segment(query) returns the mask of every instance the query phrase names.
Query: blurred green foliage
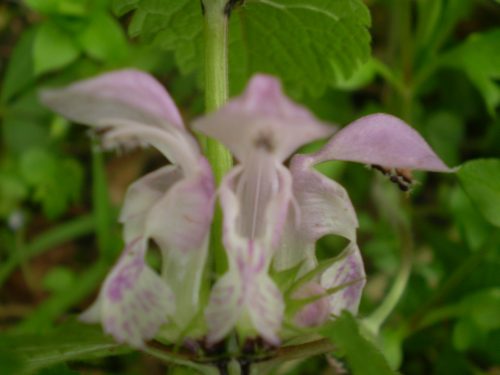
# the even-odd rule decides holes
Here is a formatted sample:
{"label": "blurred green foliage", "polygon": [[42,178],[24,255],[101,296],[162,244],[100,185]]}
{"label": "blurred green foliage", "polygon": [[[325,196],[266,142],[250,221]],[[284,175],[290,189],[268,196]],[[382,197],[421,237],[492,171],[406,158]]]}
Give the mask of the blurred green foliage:
{"label": "blurred green foliage", "polygon": [[[401,270],[401,250],[410,245],[413,270],[403,297],[377,335],[345,316],[332,327],[331,336],[347,354],[346,364],[321,357],[301,360],[271,369],[276,374],[338,374],[343,366],[359,375],[387,364],[370,343],[381,348],[391,367],[405,374],[494,374],[500,371],[499,273],[500,259],[500,119],[497,114],[500,101],[500,4],[491,0],[345,0],[333,2],[311,1],[321,12],[301,9],[305,1],[274,0],[275,7],[265,6],[269,1],[248,1],[243,8],[234,9],[230,27],[230,75],[233,94],[239,91],[254,71],[265,71],[282,77],[288,91],[327,121],[345,124],[362,115],[378,111],[399,115],[420,131],[446,163],[454,167],[464,163],[456,175],[416,175],[418,183],[407,197],[387,180],[362,167],[338,163],[323,166],[320,170],[344,184],[351,197],[360,219],[359,242],[367,265],[368,283],[361,308],[361,322],[369,321]],[[160,77],[188,119],[202,112],[202,17],[199,1],[108,0],[29,0],[0,3],[0,111],[1,127],[0,184],[0,252],[0,325],[0,374],[18,374],[31,371],[42,374],[111,373],[136,374],[150,367],[152,373],[188,374],[193,372],[180,367],[164,368],[145,355],[127,354],[95,327],[58,323],[85,306],[120,249],[120,233],[115,223],[118,199],[109,199],[105,169],[126,174],[128,159],[115,166],[115,156],[102,155],[80,127],[72,126],[40,105],[36,93],[45,86],[59,85],[120,67],[138,67]],[[139,159],[136,174],[164,161],[145,153]],[[336,239],[322,239],[317,252],[331,255]],[[352,359],[347,348],[367,346],[364,356]],[[372,51],[369,55],[367,28],[371,18]],[[342,23],[329,23],[329,18],[340,16]],[[112,354],[124,354],[119,358],[101,359]],[[96,241],[89,233],[96,230]],[[372,365],[367,371],[358,367]]]}

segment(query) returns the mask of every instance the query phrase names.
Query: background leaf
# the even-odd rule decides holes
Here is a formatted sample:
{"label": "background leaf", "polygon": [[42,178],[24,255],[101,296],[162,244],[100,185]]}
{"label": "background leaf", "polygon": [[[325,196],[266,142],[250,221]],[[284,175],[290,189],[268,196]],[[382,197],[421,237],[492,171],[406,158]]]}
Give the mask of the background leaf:
{"label": "background leaf", "polygon": [[52,22],[46,22],[40,26],[35,37],[33,53],[34,59],[34,66],[35,74],[38,75],[57,69],[61,68],[76,60],[80,52],[78,47],[72,38],[72,36]]}
{"label": "background leaf", "polygon": [[[369,46],[370,38],[366,28],[370,25],[370,14],[361,0],[332,1],[328,0],[248,0],[243,6],[233,10],[230,23],[230,38],[229,55],[231,91],[240,92],[250,75],[256,72],[264,72],[280,76],[290,91],[296,95],[308,94],[318,95],[325,91],[327,86],[350,77],[363,62],[367,61],[370,51]],[[182,0],[174,3],[154,0],[142,0],[137,5],[137,9],[130,27],[131,36],[141,35],[144,39],[165,49],[174,51],[179,68],[184,73],[202,70],[203,54],[201,33],[203,25],[201,11],[198,3],[190,0]]]}
{"label": "background leaf", "polygon": [[344,352],[350,366],[354,375],[395,375],[396,373],[389,366],[381,351],[375,347],[373,343],[361,335],[360,329],[354,317],[345,311],[341,316],[336,319],[328,328],[322,331],[323,335],[331,339],[334,345]]}
{"label": "background leaf", "polygon": [[464,164],[459,170],[458,175],[460,181],[466,192],[478,209],[490,223],[496,226],[500,226],[500,159],[484,159],[480,160],[475,160]]}
{"label": "background leaf", "polygon": [[487,32],[474,34],[469,37],[464,43],[448,52],[442,58],[442,64],[463,70],[482,95],[490,114],[494,114],[496,108],[500,103],[500,87],[496,81],[500,78],[500,39],[500,29],[494,29]]}

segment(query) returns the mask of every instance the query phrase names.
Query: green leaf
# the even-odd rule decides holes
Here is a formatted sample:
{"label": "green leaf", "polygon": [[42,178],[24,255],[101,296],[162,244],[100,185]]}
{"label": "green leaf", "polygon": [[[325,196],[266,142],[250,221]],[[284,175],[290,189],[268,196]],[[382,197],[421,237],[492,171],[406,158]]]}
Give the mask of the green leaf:
{"label": "green leaf", "polygon": [[344,313],[322,331],[323,335],[329,338],[335,346],[345,353],[348,362],[354,375],[392,375],[397,374],[389,366],[386,360],[381,352],[373,343],[362,336],[359,326],[354,317],[345,311]]}
{"label": "green leaf", "polygon": [[[243,6],[235,9],[232,13],[229,29],[229,56],[231,91],[236,92],[242,88],[250,76],[257,71],[278,75],[291,92],[297,95],[308,93],[317,97],[331,84],[345,81],[367,60],[370,54],[369,44],[370,38],[367,29],[370,23],[370,14],[361,0],[247,0]],[[175,2],[167,2],[155,0],[144,0],[139,3],[129,30],[132,36],[140,35],[146,40],[154,43],[165,49],[174,51],[178,65],[183,73],[199,72],[203,71],[203,46],[202,42],[203,20],[198,1],[182,0]]]}
{"label": "green leaf", "polygon": [[7,348],[0,348],[0,373],[8,375],[15,374],[22,374],[25,367],[23,359]]}
{"label": "green leaf", "polygon": [[69,367],[64,364],[59,364],[57,365],[42,369],[36,373],[38,374],[36,375],[76,375],[80,374],[79,372],[71,370]]}
{"label": "green leaf", "polygon": [[18,174],[13,171],[5,170],[0,170],[0,218],[6,218],[18,207],[21,201],[27,197],[28,193],[27,187]]}
{"label": "green leaf", "polygon": [[441,64],[447,66],[457,68],[463,70],[482,95],[490,114],[494,115],[495,109],[500,103],[500,87],[496,80],[500,79],[500,47],[500,29],[494,29],[484,33],[479,33],[471,35],[464,43],[443,55],[441,59]]}
{"label": "green leaf", "polygon": [[45,150],[39,149],[32,149],[22,155],[21,162],[21,172],[24,178],[34,189],[33,199],[42,205],[45,215],[50,218],[55,218],[63,213],[71,202],[77,201],[79,197],[83,178],[83,171],[81,166],[74,159],[59,158]]}
{"label": "green leaf", "polygon": [[457,165],[459,162],[459,148],[464,136],[464,121],[460,116],[451,112],[439,111],[438,112],[432,113],[427,120],[426,127],[426,138],[432,147],[443,160],[449,165]]}
{"label": "green leaf", "polygon": [[48,145],[50,136],[47,124],[50,114],[46,108],[39,104],[36,91],[30,91],[11,103],[7,107],[2,128],[5,146],[9,151],[16,154],[20,154],[32,148],[39,147],[44,147]]}
{"label": "green leaf", "polygon": [[85,52],[90,56],[98,60],[109,62],[119,61],[127,56],[127,44],[125,36],[118,22],[103,12],[93,15],[89,24],[80,36],[80,42]]}
{"label": "green leaf", "polygon": [[480,249],[487,239],[491,231],[491,226],[474,206],[469,198],[460,186],[455,186],[448,196],[450,200],[450,207],[455,221],[460,231],[462,236],[469,248],[475,251]]}
{"label": "green leaf", "polygon": [[34,66],[35,74],[39,75],[62,68],[76,60],[80,53],[79,48],[73,39],[72,36],[52,22],[49,21],[42,24],[37,31],[34,43],[33,55],[34,59]]}
{"label": "green leaf", "polygon": [[34,82],[34,72],[32,52],[35,37],[36,33],[34,28],[31,28],[24,31],[14,48],[9,61],[1,89],[1,102],[5,103],[17,94],[21,92]]}
{"label": "green leaf", "polygon": [[138,4],[139,0],[111,0],[111,8],[114,14],[118,16],[121,16],[129,12],[137,7],[137,2]]}
{"label": "green leaf", "polygon": [[489,288],[466,296],[460,303],[461,317],[455,326],[453,332],[453,340],[455,347],[459,350],[466,350],[472,347],[476,347],[482,342],[486,341],[487,334],[500,328],[500,316],[498,313],[500,310],[500,288]]}
{"label": "green leaf", "polygon": [[500,159],[480,159],[465,163],[460,169],[458,173],[458,177],[464,189],[477,208],[490,223],[496,226],[500,226]]}
{"label": "green leaf", "polygon": [[10,334],[0,336],[0,352],[4,350],[8,350],[26,363],[27,369],[33,370],[73,360],[89,359],[121,354],[128,352],[130,350],[116,343],[111,337],[103,335],[100,327],[95,326],[85,325],[74,321],[70,321],[61,325],[55,330],[42,333],[38,332],[33,334]]}

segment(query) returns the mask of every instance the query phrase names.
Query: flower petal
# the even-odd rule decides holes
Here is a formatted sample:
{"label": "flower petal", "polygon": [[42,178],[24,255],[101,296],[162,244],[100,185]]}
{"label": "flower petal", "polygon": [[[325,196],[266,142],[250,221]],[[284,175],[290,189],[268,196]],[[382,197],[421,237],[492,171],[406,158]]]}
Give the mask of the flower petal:
{"label": "flower petal", "polygon": [[146,243],[142,238],[138,238],[127,245],[122,255],[106,279],[97,301],[87,313],[82,314],[81,319],[92,323],[98,315],[98,310],[105,332],[110,334],[119,342],[125,342],[134,347],[139,348],[144,347],[144,341],[153,338],[159,328],[175,310],[175,302],[173,293],[163,281],[145,262]]}
{"label": "flower petal", "polygon": [[168,165],[146,175],[133,183],[127,190],[120,216],[120,222],[124,223],[124,238],[127,243],[145,233],[146,221],[149,214],[152,208],[165,194],[172,186],[182,178],[182,172],[180,168],[172,165]]}
{"label": "flower petal", "polygon": [[43,103],[52,109],[73,121],[93,126],[110,126],[109,119],[121,119],[166,128],[173,126],[182,129],[183,123],[177,108],[169,95],[161,84],[148,74],[134,69],[126,69],[105,74],[75,83],[65,88],[45,90],[41,92],[41,99]]}
{"label": "flower petal", "polygon": [[373,114],[358,119],[336,133],[324,148],[314,155],[315,163],[319,163],[328,160],[338,160],[351,161],[393,168],[424,170],[440,172],[452,172],[453,170],[447,167],[432,150],[425,140],[412,128],[401,120],[391,115],[383,114]]}
{"label": "flower petal", "polygon": [[254,152],[271,153],[276,160],[283,161],[297,148],[316,139],[322,138],[332,134],[334,127],[325,125],[319,121],[305,108],[293,102],[283,94],[280,83],[275,77],[259,74],[253,77],[242,95],[229,101],[226,105],[216,112],[200,118],[194,122],[194,128],[207,135],[217,139],[228,147],[240,162],[245,163]]}
{"label": "flower petal", "polygon": [[[321,325],[329,318],[330,312],[329,297],[324,297],[318,299],[315,301],[306,305],[297,312],[293,318],[296,325],[303,327],[312,327]],[[301,287],[295,292],[293,294],[293,299],[304,299],[322,295],[326,292],[322,286],[315,282],[309,282]]]}
{"label": "flower petal", "polygon": [[205,310],[205,316],[208,327],[208,333],[207,340],[210,345],[221,341],[235,326],[241,314],[243,297],[242,294],[241,280],[237,273],[230,271],[217,281],[212,290],[208,306]]}
{"label": "flower petal", "polygon": [[353,241],[347,247],[340,256],[341,259],[324,272],[321,277],[321,284],[324,289],[342,288],[329,296],[330,309],[330,313],[335,316],[339,316],[343,310],[347,310],[354,314],[357,313],[362,292],[365,282],[365,273],[363,263],[359,249]]}
{"label": "flower petal", "polygon": [[293,181],[293,194],[296,204],[296,209],[289,214],[282,239],[280,248],[273,259],[273,267],[278,271],[288,269],[305,260],[303,272],[309,270],[316,265],[314,249],[317,240],[326,235],[333,234],[341,236],[351,241],[355,241],[358,222],[354,209],[347,193],[343,187],[334,181],[313,170],[312,165],[314,159],[308,156],[297,155],[292,158],[290,167]]}
{"label": "flower petal", "polygon": [[176,183],[152,206],[151,211],[147,219],[145,231],[146,236],[154,239],[162,249],[174,250],[182,253],[188,252],[201,246],[209,232],[213,211],[215,189],[210,167],[206,159],[200,157],[198,173],[182,178]]}
{"label": "flower petal", "polygon": [[248,291],[247,300],[245,305],[248,309],[251,320],[256,330],[267,343],[277,346],[280,344],[279,333],[281,326],[285,306],[281,293],[273,281],[265,272],[256,277],[248,286]]}

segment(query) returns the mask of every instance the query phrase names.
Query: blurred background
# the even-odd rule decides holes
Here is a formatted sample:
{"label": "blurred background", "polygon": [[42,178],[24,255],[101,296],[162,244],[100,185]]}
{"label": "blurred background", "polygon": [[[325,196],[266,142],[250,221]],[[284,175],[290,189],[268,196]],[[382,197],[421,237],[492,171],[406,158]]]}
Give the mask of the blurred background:
{"label": "blurred background", "polygon": [[[102,279],[122,248],[121,229],[116,220],[128,183],[165,162],[154,150],[137,150],[121,155],[99,152],[97,140],[85,127],[71,124],[41,106],[36,96],[40,87],[60,85],[113,69],[135,67],[152,73],[166,86],[180,108],[186,122],[203,112],[203,92],[199,77],[176,60],[171,47],[161,48],[133,34],[131,6],[134,1],[80,0],[0,0],[0,374],[15,373],[17,347],[25,353],[57,342],[57,328],[86,307],[95,297]],[[360,219],[359,244],[365,258],[368,280],[360,311],[361,318],[369,316],[382,302],[396,279],[412,262],[412,272],[401,300],[382,328],[378,341],[392,366],[409,375],[432,374],[500,374],[500,243],[494,226],[485,219],[453,175],[417,174],[415,187],[406,195],[379,173],[359,165],[336,162],[320,166],[321,171],[345,185]],[[415,127],[449,166],[456,166],[474,158],[500,158],[500,2],[491,0],[365,0],[372,17],[372,57],[349,80],[339,80],[318,95],[290,90],[294,97],[311,108],[321,119],[343,125],[365,114],[376,112],[394,113]],[[102,358],[89,358],[34,371],[43,374],[188,374],[187,370],[166,366],[155,359],[137,352]],[[287,365],[276,373],[291,374],[338,374],[343,372],[323,356]],[[326,237],[319,241],[318,256],[329,256],[342,246],[338,239]],[[78,342],[92,337],[68,329],[65,334]]]}

